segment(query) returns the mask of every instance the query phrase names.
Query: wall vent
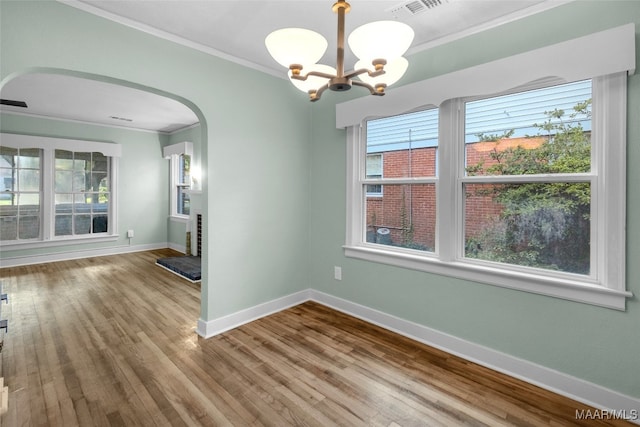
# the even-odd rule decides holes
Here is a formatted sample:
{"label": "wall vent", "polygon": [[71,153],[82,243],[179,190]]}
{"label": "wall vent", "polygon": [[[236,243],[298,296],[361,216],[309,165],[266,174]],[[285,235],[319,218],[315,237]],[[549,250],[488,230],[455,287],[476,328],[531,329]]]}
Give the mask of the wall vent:
{"label": "wall vent", "polygon": [[22,101],[4,99],[0,99],[0,104],[3,105],[11,106],[16,107],[27,108],[27,106],[26,102]]}
{"label": "wall vent", "polygon": [[385,11],[391,13],[398,19],[413,16],[435,8],[449,2],[446,0],[409,0],[394,6]]}
{"label": "wall vent", "polygon": [[109,116],[110,119],[122,121],[130,122],[134,121],[131,119],[122,117],[114,116]]}

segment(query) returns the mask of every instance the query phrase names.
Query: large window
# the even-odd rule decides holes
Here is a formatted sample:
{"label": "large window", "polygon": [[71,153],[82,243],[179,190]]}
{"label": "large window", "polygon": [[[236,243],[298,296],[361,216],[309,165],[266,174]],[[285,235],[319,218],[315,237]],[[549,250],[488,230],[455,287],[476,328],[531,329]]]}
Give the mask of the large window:
{"label": "large window", "polygon": [[[625,209],[624,188],[611,188],[611,177],[624,167],[624,125],[620,126],[619,110],[626,100],[626,75],[612,76],[563,84],[548,80],[495,96],[449,99],[436,108],[389,117],[366,120],[364,126],[349,128],[352,148],[349,152],[353,182],[346,249],[349,256],[602,305],[620,307],[606,298],[612,294],[625,295],[623,275],[616,273],[624,269],[624,249],[615,240],[624,238],[624,227],[617,223]],[[368,170],[372,153],[382,153],[384,176],[376,177]],[[380,197],[372,197],[371,186],[385,188]]]}
{"label": "large window", "polygon": [[2,134],[2,145],[0,153],[0,239],[3,245],[37,245],[43,242],[59,242],[80,239],[111,237],[116,234],[115,221],[115,198],[114,187],[116,158],[120,155],[120,145],[114,144],[9,134]]}

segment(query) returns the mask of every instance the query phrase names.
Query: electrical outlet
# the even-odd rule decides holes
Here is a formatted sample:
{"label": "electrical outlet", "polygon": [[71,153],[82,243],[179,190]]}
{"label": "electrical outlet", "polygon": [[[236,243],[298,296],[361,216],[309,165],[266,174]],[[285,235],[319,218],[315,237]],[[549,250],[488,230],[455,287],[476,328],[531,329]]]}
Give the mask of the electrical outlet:
{"label": "electrical outlet", "polygon": [[133,238],[134,236],[134,231],[132,230],[128,230],[127,233],[127,238]]}
{"label": "electrical outlet", "polygon": [[337,266],[334,266],[334,276],[335,280],[342,280],[342,271],[341,267]]}

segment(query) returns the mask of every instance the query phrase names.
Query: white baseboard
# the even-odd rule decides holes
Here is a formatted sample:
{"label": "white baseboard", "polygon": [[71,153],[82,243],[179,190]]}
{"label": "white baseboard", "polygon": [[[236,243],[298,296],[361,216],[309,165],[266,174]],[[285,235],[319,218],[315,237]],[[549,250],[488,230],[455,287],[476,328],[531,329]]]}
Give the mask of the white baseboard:
{"label": "white baseboard", "polygon": [[[268,315],[310,300],[361,319],[420,342],[513,377],[591,406],[599,410],[615,413],[637,414],[640,409],[640,399],[632,397],[569,375],[492,349],[380,311],[312,289],[309,289],[280,298],[210,321],[198,320],[196,332],[204,338],[208,338]],[[640,425],[640,419],[629,420]]]}
{"label": "white baseboard", "polygon": [[173,243],[169,242],[167,245],[168,248],[175,250],[184,254],[186,254],[186,246],[184,245],[180,245]]}
{"label": "white baseboard", "polygon": [[159,243],[139,245],[132,245],[114,246],[110,247],[81,250],[76,250],[36,255],[31,255],[11,257],[5,257],[0,259],[0,268],[38,264],[52,262],[112,255],[168,248],[168,243]]}
{"label": "white baseboard", "polygon": [[310,290],[305,290],[270,301],[215,319],[208,321],[201,319],[197,321],[196,333],[205,338],[209,338],[263,317],[302,303],[310,299]]}

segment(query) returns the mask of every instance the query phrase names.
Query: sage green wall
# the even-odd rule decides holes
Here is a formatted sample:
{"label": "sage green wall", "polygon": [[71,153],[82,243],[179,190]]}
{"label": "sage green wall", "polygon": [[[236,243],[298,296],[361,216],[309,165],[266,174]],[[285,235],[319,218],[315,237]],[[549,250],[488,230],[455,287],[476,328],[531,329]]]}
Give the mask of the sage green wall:
{"label": "sage green wall", "polygon": [[[179,131],[177,131],[169,135],[169,145],[178,143],[188,141],[193,143],[193,152],[192,165],[200,167],[201,163],[202,151],[201,136],[202,128],[198,125]],[[168,218],[168,242],[173,247],[178,247],[183,248],[186,252],[186,222],[183,220],[177,220]],[[170,166],[170,162],[166,159],[167,167],[167,174],[169,174]],[[199,188],[202,183],[194,184],[194,188]]]}
{"label": "sage green wall", "polygon": [[[345,131],[335,129],[335,108],[328,98],[314,105],[312,158],[310,243],[310,287],[373,308],[618,391],[631,396],[640,397],[640,372],[638,363],[640,352],[640,279],[640,193],[637,188],[640,177],[640,120],[640,73],[628,79],[628,105],[627,286],[636,296],[629,300],[624,312],[462,280],[398,268],[344,257],[342,247],[345,240]],[[636,31],[640,31],[640,2],[585,2],[579,1],[411,56],[409,72],[400,84],[408,83],[631,22],[636,22]],[[333,268],[342,265],[342,281],[333,280]],[[639,38],[636,32],[636,47],[640,48]]]}
{"label": "sage green wall", "polygon": [[[126,250],[129,245],[161,245],[167,243],[167,232],[166,219],[168,215],[168,182],[167,161],[163,159],[161,147],[168,142],[168,135],[118,128],[85,124],[75,122],[37,118],[22,115],[2,114],[0,118],[0,131],[10,133],[64,138],[114,142],[122,145],[122,156],[119,160],[118,172],[118,203],[120,207],[118,215],[118,230],[119,236],[118,241],[87,244],[56,246],[52,246],[45,249],[9,250],[3,247],[0,253],[0,258],[5,258],[109,248]],[[130,241],[125,237],[128,229],[134,229],[135,237]]]}
{"label": "sage green wall", "polygon": [[193,108],[201,121],[204,194],[204,252],[201,319],[207,321],[295,292],[307,286],[308,210],[310,115],[310,106],[288,82],[115,23],[55,1],[0,1],[0,74],[3,83],[16,74],[39,68],[69,70],[86,75],[106,76],[131,86],[170,96]]}

